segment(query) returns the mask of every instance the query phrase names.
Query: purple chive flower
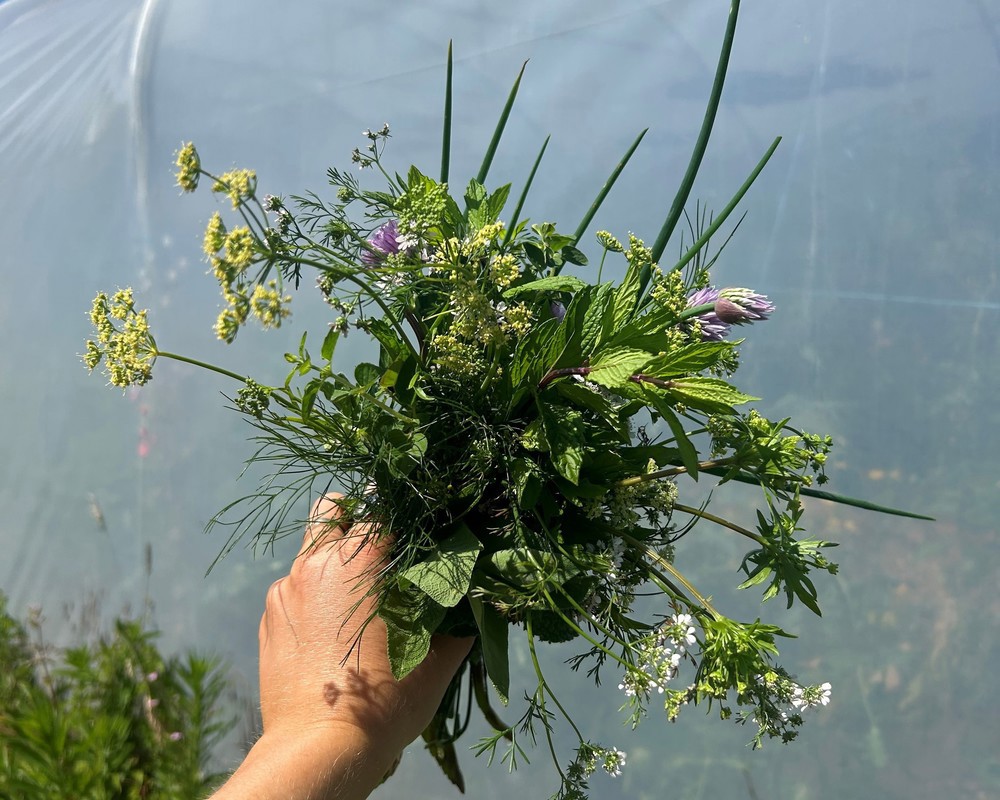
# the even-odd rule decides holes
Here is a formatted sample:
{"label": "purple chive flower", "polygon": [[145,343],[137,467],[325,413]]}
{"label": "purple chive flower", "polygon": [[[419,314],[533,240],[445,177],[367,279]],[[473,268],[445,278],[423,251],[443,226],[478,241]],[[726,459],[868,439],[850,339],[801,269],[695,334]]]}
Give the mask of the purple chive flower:
{"label": "purple chive flower", "polygon": [[[715,310],[711,310],[695,317],[699,322],[703,341],[720,341],[728,335],[731,325],[719,317]],[[706,287],[693,292],[688,298],[686,307],[691,308],[711,303],[719,303],[720,292],[713,287]]]}
{"label": "purple chive flower", "polygon": [[385,256],[398,253],[400,249],[398,225],[396,219],[391,219],[377,230],[367,242],[373,250],[363,249],[361,253],[361,261],[367,265],[375,265],[384,260]]}
{"label": "purple chive flower", "polygon": [[695,317],[700,322],[703,341],[720,341],[728,335],[732,324],[740,325],[759,320],[766,320],[776,307],[765,296],[744,288],[726,288],[718,291],[713,287],[707,287],[690,294],[686,307],[691,308],[711,303],[715,305],[713,309]]}
{"label": "purple chive flower", "polygon": [[727,288],[719,292],[719,298],[716,302],[715,309],[716,315],[724,322],[732,324],[743,324],[759,320],[766,320],[770,314],[774,312],[775,306],[765,296],[744,288]]}

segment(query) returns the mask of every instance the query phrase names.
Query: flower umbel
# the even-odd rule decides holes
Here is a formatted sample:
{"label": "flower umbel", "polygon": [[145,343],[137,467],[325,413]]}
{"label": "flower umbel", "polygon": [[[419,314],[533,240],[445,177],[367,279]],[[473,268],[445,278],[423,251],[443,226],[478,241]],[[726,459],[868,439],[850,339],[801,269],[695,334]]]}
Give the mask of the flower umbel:
{"label": "flower umbel", "polygon": [[86,344],[87,352],[81,357],[91,372],[103,361],[110,383],[123,389],[133,385],[140,386],[145,384],[152,378],[152,366],[157,354],[155,343],[148,327],[147,310],[135,310],[132,288],[119,289],[110,299],[105,292],[98,293],[93,302],[90,317],[97,334],[97,341],[89,340]]}
{"label": "flower umbel", "polygon": [[197,188],[201,171],[200,158],[193,142],[186,142],[177,153],[175,164],[178,169],[176,176],[178,185],[186,192],[194,192]]}

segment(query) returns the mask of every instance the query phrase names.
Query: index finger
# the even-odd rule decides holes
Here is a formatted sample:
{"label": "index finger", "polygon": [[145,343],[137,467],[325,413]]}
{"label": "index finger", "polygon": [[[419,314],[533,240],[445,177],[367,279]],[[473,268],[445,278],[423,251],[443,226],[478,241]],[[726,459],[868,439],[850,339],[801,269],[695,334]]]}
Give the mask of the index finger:
{"label": "index finger", "polygon": [[339,501],[344,497],[339,493],[333,492],[322,496],[313,505],[307,523],[302,543],[297,558],[302,557],[322,544],[333,539],[338,539],[344,536],[350,527],[350,522],[344,519],[344,510]]}

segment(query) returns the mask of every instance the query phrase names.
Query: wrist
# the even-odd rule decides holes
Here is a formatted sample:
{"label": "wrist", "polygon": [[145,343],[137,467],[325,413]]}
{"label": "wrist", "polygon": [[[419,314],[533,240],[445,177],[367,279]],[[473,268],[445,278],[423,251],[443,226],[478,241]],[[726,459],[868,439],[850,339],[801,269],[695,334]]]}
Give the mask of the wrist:
{"label": "wrist", "polygon": [[338,722],[300,730],[279,729],[266,732],[254,745],[244,762],[222,788],[213,796],[212,800],[227,800],[251,796],[260,800],[358,800],[367,797],[380,783],[393,766],[398,753],[375,741],[362,730],[352,725]]}

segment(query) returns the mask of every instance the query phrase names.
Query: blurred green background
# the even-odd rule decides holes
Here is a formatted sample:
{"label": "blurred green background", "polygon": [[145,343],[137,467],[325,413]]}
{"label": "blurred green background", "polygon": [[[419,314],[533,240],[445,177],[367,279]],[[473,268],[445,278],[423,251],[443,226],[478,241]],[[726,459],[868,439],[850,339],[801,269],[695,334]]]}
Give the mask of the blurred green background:
{"label": "blurred green background", "polygon": [[[248,331],[229,349],[211,335],[219,301],[200,255],[201,231],[216,202],[207,192],[180,198],[171,167],[179,143],[194,139],[207,165],[254,167],[263,192],[290,194],[323,189],[327,166],[346,166],[363,129],[389,122],[394,133],[384,160],[395,168],[437,165],[447,41],[455,46],[454,177],[474,174],[516,71],[530,58],[516,107],[491,173],[495,182],[522,182],[545,135],[553,137],[526,208],[533,221],[551,220],[571,229],[638,130],[651,130],[599,216],[595,227],[654,240],[698,133],[730,4],[722,0],[391,3],[156,0],[0,0],[0,237],[5,288],[0,294],[0,585],[16,615],[42,604],[53,640],[72,640],[74,611],[95,598],[107,619],[152,597],[164,650],[211,649],[229,661],[237,685],[252,699],[256,680],[256,631],[267,585],[289,568],[290,542],[265,553],[239,549],[204,576],[225,540],[201,533],[212,513],[254,485],[238,481],[249,429],[223,405],[223,381],[164,362],[150,386],[122,397],[80,366],[89,304],[96,290],[133,284],[161,346],[274,380],[302,330],[324,326],[322,303],[305,293],[288,328],[266,336]],[[839,542],[840,577],[819,579],[824,619],[735,592],[741,545],[703,525],[679,547],[678,564],[732,616],[770,620],[802,634],[783,648],[783,665],[806,680],[831,680],[834,702],[812,718],[795,744],[748,751],[749,732],[690,708],[675,725],[652,716],[634,733],[619,727],[619,693],[611,681],[597,689],[560,664],[574,649],[551,649],[546,662],[586,732],[629,753],[622,778],[595,777],[595,798],[991,798],[1000,796],[1000,732],[991,668],[998,662],[997,535],[1000,276],[1000,9],[993,0],[761,1],[744,5],[716,129],[692,198],[720,210],[776,134],[785,140],[743,204],[749,214],[715,269],[716,284],[750,286],[774,299],[779,313],[748,332],[739,386],[761,398],[761,413],[835,436],[830,489],[934,515],[934,524],[888,518],[811,502],[805,520],[813,535]],[[470,797],[547,796],[556,786],[541,748],[520,772],[462,757]],[[455,796],[430,759],[415,744],[378,798]],[[716,508],[750,522],[754,494],[730,487],[715,494]],[[243,745],[238,732],[217,753],[220,769],[235,766]],[[531,686],[523,652],[511,695]],[[345,358],[361,358],[364,342],[349,338]]]}

